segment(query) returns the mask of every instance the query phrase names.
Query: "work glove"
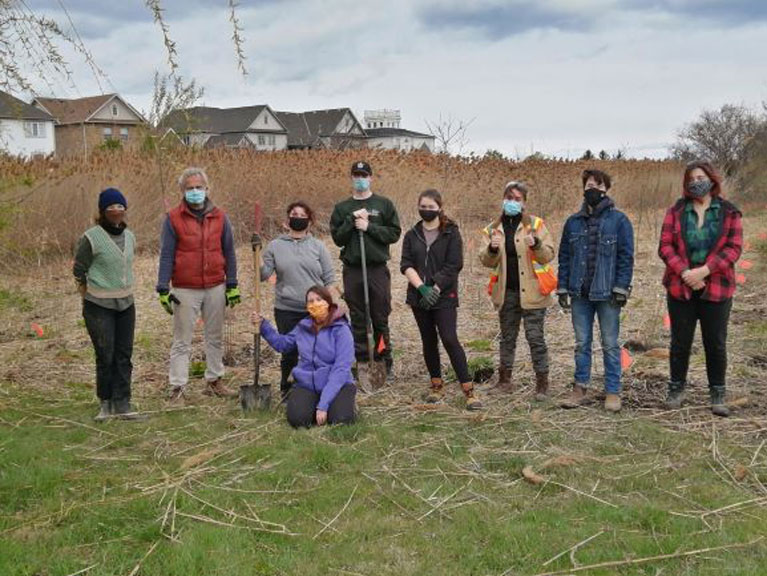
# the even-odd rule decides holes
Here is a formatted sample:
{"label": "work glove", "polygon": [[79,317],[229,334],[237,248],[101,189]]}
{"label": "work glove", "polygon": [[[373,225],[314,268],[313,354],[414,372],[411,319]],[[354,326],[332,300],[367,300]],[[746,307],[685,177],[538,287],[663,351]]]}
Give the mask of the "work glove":
{"label": "work glove", "polygon": [[235,286],[226,289],[225,294],[226,299],[226,303],[229,307],[233,307],[237,304],[241,303],[241,298],[239,288]]}
{"label": "work glove", "polygon": [[568,310],[571,308],[571,304],[569,300],[569,295],[565,292],[558,294],[558,300],[560,307],[564,310]]}
{"label": "work glove", "polygon": [[159,299],[161,304],[167,313],[171,315],[174,313],[172,303],[180,304],[178,298],[167,290],[159,291]]}
{"label": "work glove", "polygon": [[423,284],[417,289],[421,297],[419,304],[420,307],[426,310],[430,309],[439,302],[440,295],[439,291],[432,286]]}
{"label": "work glove", "polygon": [[625,294],[617,292],[613,292],[611,300],[612,305],[622,308],[627,304],[628,296]]}

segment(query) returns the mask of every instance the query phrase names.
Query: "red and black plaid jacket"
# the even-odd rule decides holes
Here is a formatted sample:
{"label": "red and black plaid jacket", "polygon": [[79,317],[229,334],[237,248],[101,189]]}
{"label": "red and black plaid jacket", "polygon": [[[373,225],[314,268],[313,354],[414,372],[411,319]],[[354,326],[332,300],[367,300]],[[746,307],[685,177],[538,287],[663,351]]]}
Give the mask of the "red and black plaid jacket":
{"label": "red and black plaid jacket", "polygon": [[[712,273],[705,279],[706,286],[700,298],[715,302],[723,301],[733,296],[736,288],[734,265],[741,255],[743,242],[742,215],[735,205],[721,198],[722,209],[720,211],[720,233],[716,242],[707,257],[705,263]],[[685,240],[684,220],[683,213],[686,200],[681,199],[667,211],[662,226],[658,253],[666,265],[663,283],[671,297],[678,300],[690,300],[693,291],[682,280],[681,274],[690,267]]]}

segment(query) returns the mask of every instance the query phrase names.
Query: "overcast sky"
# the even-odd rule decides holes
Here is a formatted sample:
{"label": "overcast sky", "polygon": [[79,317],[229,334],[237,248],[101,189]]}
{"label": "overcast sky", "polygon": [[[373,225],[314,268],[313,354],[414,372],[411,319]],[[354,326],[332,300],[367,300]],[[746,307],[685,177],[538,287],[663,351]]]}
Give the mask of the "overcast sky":
{"label": "overcast sky", "polygon": [[[705,109],[735,102],[757,107],[767,96],[767,0],[502,0],[385,0],[241,0],[237,13],[242,23],[249,76],[243,78],[237,71],[227,0],[162,0],[172,39],[178,44],[181,75],[195,78],[205,89],[204,105],[224,107],[265,103],[278,110],[303,110],[351,106],[361,121],[365,109],[390,108],[402,110],[402,127],[425,132],[425,121],[448,117],[471,122],[465,152],[497,149],[516,158],[534,151],[577,158],[585,149],[614,151],[625,148],[631,156],[663,156],[677,129]],[[142,0],[28,0],[28,5],[55,18],[67,32],[71,27],[61,7],[63,3],[89,51],[110,79],[103,91],[117,91],[141,111],[149,108],[154,70],[168,71],[161,32]],[[74,97],[99,93],[98,85],[82,60],[71,55],[77,91],[59,81],[56,96]]]}

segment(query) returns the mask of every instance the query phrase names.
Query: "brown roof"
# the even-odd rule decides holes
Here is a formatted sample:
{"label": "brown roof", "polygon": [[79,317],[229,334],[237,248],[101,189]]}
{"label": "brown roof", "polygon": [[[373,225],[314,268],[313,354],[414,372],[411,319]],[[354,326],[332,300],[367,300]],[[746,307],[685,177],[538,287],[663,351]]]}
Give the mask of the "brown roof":
{"label": "brown roof", "polygon": [[[53,116],[59,125],[84,123],[109,101],[115,97],[120,97],[116,94],[107,94],[103,95],[74,99],[68,99],[39,97],[33,100]],[[120,99],[125,104],[124,100]]]}
{"label": "brown roof", "polygon": [[47,113],[5,92],[0,91],[0,118],[24,120],[45,120],[49,121],[54,120]]}

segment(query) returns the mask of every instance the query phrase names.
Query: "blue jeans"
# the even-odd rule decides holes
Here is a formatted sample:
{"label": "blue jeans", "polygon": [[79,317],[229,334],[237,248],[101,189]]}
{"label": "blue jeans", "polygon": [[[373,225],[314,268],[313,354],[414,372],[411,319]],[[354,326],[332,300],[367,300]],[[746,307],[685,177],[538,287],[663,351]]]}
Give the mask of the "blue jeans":
{"label": "blue jeans", "polygon": [[614,305],[609,301],[593,301],[576,296],[572,300],[572,320],[576,339],[575,358],[575,384],[587,388],[590,384],[594,315],[598,317],[603,352],[605,389],[608,394],[621,394],[621,354],[618,342],[621,308]]}

